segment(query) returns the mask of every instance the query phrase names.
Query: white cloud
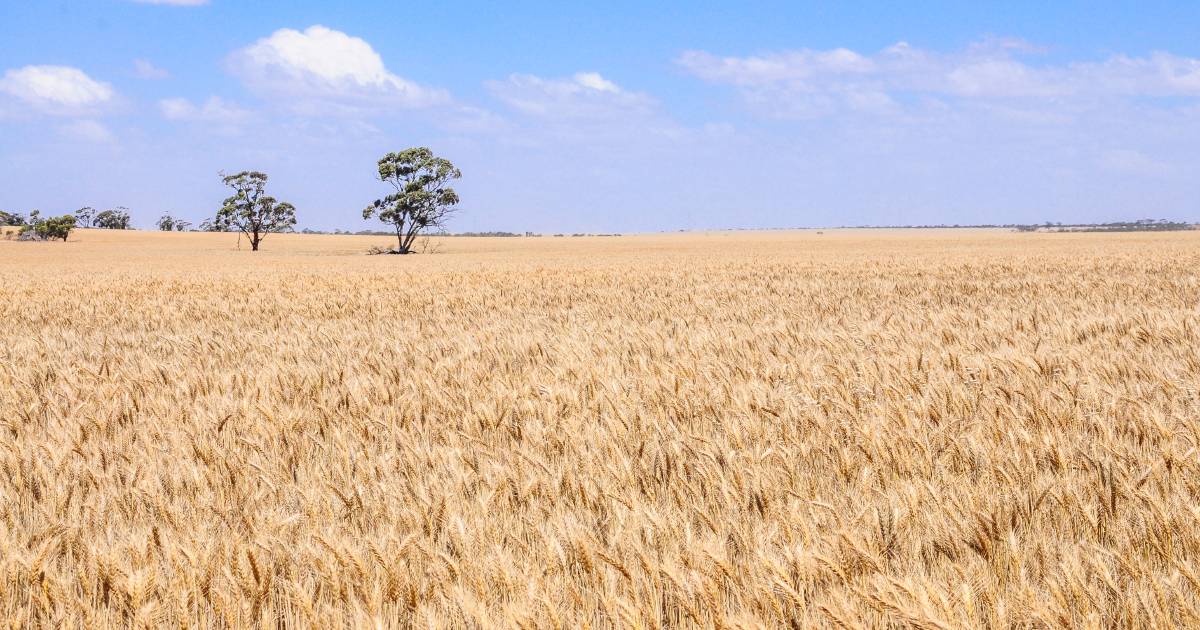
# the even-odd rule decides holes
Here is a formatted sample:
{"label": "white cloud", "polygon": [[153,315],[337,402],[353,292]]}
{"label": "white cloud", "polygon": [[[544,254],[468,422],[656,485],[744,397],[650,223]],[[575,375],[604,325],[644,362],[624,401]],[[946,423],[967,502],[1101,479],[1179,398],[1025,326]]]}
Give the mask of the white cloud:
{"label": "white cloud", "polygon": [[445,91],[419,85],[394,74],[387,69],[380,56],[366,41],[317,24],[303,31],[281,29],[230,56],[228,63],[230,69],[252,90],[269,97],[291,98],[299,101],[293,104],[307,110],[359,111],[370,108],[392,106],[423,107],[450,101]]}
{"label": "white cloud", "polygon": [[148,80],[160,80],[169,78],[170,74],[167,70],[157,67],[151,62],[145,59],[134,59],[134,73],[137,78]]}
{"label": "white cloud", "polygon": [[969,97],[1042,96],[1048,97],[1065,94],[1066,85],[1048,82],[1034,70],[1019,62],[1007,59],[987,59],[960,65],[946,73],[947,92]]}
{"label": "white cloud", "polygon": [[27,66],[17,69],[8,70],[0,81],[0,92],[8,94],[43,113],[64,114],[80,113],[111,102],[116,94],[108,83],[96,81],[79,69],[71,67],[42,65],[38,66]]}
{"label": "white cloud", "polygon": [[209,0],[132,0],[133,2],[141,4],[178,6],[200,6],[209,4]]}
{"label": "white cloud", "polygon": [[873,108],[903,100],[940,99],[967,101],[1008,100],[1043,109],[1093,105],[1103,99],[1136,97],[1200,96],[1200,60],[1160,52],[1144,57],[1114,56],[1100,62],[1036,63],[1024,58],[1041,50],[1021,40],[990,39],[953,54],[921,50],[902,42],[868,56],[847,49],[786,51],[746,57],[720,57],[704,51],[689,51],[678,57],[677,63],[692,74],[711,83],[735,86],[751,106],[766,113],[782,116],[818,116],[861,108],[865,102]]}
{"label": "white cloud", "polygon": [[115,142],[115,136],[107,127],[97,121],[84,119],[59,126],[59,130],[62,135],[72,140],[103,144]]}
{"label": "white cloud", "polygon": [[177,121],[194,121],[230,123],[243,121],[250,117],[250,112],[224,100],[216,96],[212,96],[201,105],[197,105],[184,98],[170,98],[159,101],[159,109],[165,119]]}
{"label": "white cloud", "polygon": [[621,89],[614,83],[602,77],[599,73],[591,72],[581,72],[574,76],[575,82],[580,85],[587,88],[603,92],[620,93]]}
{"label": "white cloud", "polygon": [[485,84],[491,93],[513,109],[528,115],[559,118],[602,118],[648,113],[656,103],[647,95],[626,91],[613,82],[594,72],[580,72],[569,78],[548,79],[526,74],[513,74],[503,81],[490,81]]}

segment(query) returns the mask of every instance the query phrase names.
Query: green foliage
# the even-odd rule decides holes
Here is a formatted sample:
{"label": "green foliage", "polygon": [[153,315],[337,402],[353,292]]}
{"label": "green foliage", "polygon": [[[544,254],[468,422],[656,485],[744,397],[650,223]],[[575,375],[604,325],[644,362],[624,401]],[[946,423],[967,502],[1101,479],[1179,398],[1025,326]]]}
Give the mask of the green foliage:
{"label": "green foliage", "polygon": [[60,239],[66,241],[70,232],[76,225],[76,217],[72,215],[65,215],[41,219],[38,212],[34,211],[29,222],[21,229],[22,233],[31,233],[36,234],[38,238],[46,240]]}
{"label": "green foliage", "polygon": [[173,231],[175,226],[175,220],[170,215],[164,215],[155,223],[160,231]]}
{"label": "green foliage", "polygon": [[85,206],[75,212],[77,227],[92,227],[92,222],[96,212],[95,209],[89,206]]}
{"label": "green foliage", "polygon": [[0,226],[21,226],[25,224],[25,217],[18,213],[13,213],[2,211],[0,211]]}
{"label": "green foliage", "polygon": [[105,229],[117,229],[122,230],[131,229],[131,218],[128,212],[128,209],[122,206],[117,208],[103,211],[95,215],[93,222],[94,227]]}
{"label": "green foliage", "polygon": [[174,218],[169,215],[163,215],[156,223],[156,225],[160,231],[185,231],[191,226],[190,222]]}
{"label": "green foliage", "polygon": [[449,160],[434,156],[429,148],[419,147],[388,154],[377,162],[379,179],[392,185],[396,192],[374,202],[362,211],[364,220],[377,215],[380,221],[393,226],[398,240],[398,254],[410,253],[413,242],[422,231],[432,227],[442,227],[446,219],[455,211],[459,198],[454,189],[447,185],[451,181],[461,178],[461,173]]}
{"label": "green foliage", "polygon": [[268,177],[264,172],[244,171],[233,175],[222,176],[222,181],[234,190],[234,194],[226,198],[211,225],[214,231],[239,231],[247,235],[250,241],[252,251],[257,251],[262,240],[268,233],[288,231],[296,224],[295,209],[290,203],[278,201],[264,192]]}

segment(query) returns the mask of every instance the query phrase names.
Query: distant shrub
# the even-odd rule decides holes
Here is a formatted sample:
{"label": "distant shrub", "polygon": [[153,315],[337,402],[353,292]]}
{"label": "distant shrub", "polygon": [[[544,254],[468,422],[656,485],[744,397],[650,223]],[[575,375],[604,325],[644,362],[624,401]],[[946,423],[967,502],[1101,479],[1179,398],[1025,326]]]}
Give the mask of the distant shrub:
{"label": "distant shrub", "polygon": [[95,215],[93,222],[93,226],[104,229],[117,229],[122,230],[131,229],[131,218],[126,208],[122,207],[103,211]]}
{"label": "distant shrub", "polygon": [[0,211],[0,226],[21,226],[25,224],[25,217],[18,213],[13,213],[2,211]]}
{"label": "distant shrub", "polygon": [[186,231],[193,223],[180,219],[176,219],[169,215],[163,215],[156,223],[157,228],[161,231]]}
{"label": "distant shrub", "polygon": [[21,231],[24,240],[61,240],[66,241],[71,231],[76,226],[76,217],[72,215],[65,215],[43,219],[38,218],[35,212],[31,217],[31,221],[24,226]]}

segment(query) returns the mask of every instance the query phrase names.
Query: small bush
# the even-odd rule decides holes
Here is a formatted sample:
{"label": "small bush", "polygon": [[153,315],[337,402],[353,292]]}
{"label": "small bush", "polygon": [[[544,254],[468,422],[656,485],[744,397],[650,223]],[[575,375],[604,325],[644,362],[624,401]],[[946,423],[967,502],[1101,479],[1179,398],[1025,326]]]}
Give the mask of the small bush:
{"label": "small bush", "polygon": [[45,219],[37,219],[36,221],[23,226],[19,240],[54,240],[58,239],[66,241],[71,231],[75,227],[76,217],[72,215],[64,215],[57,217],[52,217]]}
{"label": "small bush", "polygon": [[402,255],[412,253],[411,251],[401,251],[396,248],[390,247],[372,246],[367,251],[367,255]]}

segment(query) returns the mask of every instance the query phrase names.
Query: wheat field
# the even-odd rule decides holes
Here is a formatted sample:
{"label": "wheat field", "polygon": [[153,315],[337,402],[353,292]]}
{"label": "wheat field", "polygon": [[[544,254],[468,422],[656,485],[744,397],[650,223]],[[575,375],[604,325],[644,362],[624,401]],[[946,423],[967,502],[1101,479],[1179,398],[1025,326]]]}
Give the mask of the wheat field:
{"label": "wheat field", "polygon": [[381,237],[272,235],[258,254],[239,250],[232,235],[78,230],[67,243],[0,243],[0,616],[12,627],[810,628],[1134,628],[1200,626],[1200,234],[1029,234],[970,230],[723,233],[581,238],[442,239],[433,253],[406,257],[361,255]]}

